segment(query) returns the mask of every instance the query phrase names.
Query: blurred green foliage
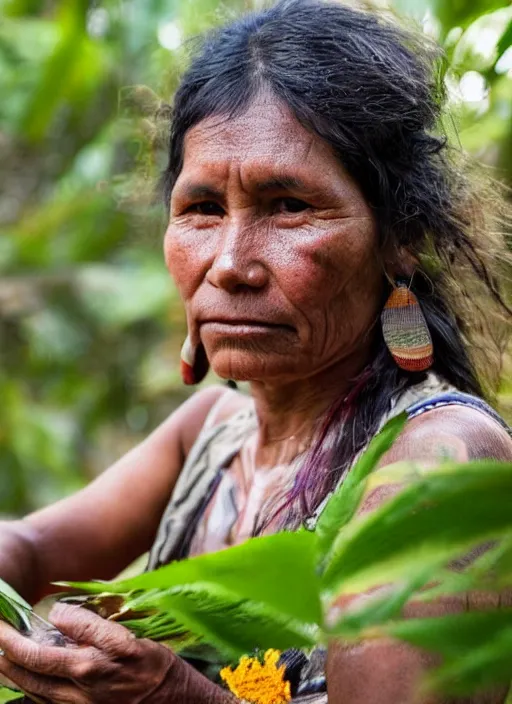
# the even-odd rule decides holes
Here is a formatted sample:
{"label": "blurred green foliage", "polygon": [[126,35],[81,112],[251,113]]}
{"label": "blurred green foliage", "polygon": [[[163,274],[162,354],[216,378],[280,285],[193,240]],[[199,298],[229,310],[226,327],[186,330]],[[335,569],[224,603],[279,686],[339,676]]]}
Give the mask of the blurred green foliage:
{"label": "blurred green foliage", "polygon": [[[164,266],[161,244],[166,215],[156,196],[155,183],[165,163],[165,107],[158,95],[169,101],[187,56],[184,40],[259,3],[241,0],[133,0],[0,0],[0,437],[0,515],[19,515],[79,488],[143,436],[186,396],[178,375],[179,348],[186,332],[181,307]],[[452,67],[448,77],[452,107],[446,130],[476,157],[500,170],[500,176],[512,185],[512,5],[498,0],[396,0],[394,8],[411,16],[445,45]]]}

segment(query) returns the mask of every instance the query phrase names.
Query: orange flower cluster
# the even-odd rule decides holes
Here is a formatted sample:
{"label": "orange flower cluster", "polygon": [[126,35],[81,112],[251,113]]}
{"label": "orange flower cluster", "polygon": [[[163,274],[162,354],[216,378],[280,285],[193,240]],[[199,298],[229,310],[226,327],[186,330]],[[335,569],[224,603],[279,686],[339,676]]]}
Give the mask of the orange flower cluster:
{"label": "orange flower cluster", "polygon": [[284,679],[285,671],[285,665],[277,666],[281,653],[276,650],[266,650],[263,664],[256,658],[245,656],[241,658],[237,667],[233,670],[229,667],[223,668],[220,673],[221,677],[235,696],[252,704],[285,704],[291,701],[290,683]]}

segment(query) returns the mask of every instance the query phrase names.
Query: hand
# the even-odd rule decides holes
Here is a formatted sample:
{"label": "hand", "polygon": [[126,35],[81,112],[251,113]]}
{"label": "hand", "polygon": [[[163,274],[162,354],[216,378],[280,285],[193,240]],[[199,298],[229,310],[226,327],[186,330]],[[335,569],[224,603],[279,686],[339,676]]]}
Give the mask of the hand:
{"label": "hand", "polygon": [[117,623],[108,621],[80,607],[56,604],[49,618],[57,628],[77,644],[65,648],[35,643],[4,623],[0,623],[0,647],[6,655],[0,657],[0,672],[28,694],[55,704],[178,704],[228,704],[234,701],[230,694],[205,678],[167,648],[146,639],[137,639],[125,628]]}

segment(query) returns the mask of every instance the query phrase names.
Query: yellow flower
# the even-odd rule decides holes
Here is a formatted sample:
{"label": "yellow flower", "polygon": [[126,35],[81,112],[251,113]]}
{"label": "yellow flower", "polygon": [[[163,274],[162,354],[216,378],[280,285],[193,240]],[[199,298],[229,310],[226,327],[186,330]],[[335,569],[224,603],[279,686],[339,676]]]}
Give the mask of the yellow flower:
{"label": "yellow flower", "polygon": [[253,704],[285,704],[291,701],[290,683],[284,680],[285,665],[277,666],[281,652],[273,649],[265,651],[263,665],[257,658],[244,656],[240,660],[238,666],[233,670],[229,667],[223,668],[220,673],[221,677],[235,696]]}

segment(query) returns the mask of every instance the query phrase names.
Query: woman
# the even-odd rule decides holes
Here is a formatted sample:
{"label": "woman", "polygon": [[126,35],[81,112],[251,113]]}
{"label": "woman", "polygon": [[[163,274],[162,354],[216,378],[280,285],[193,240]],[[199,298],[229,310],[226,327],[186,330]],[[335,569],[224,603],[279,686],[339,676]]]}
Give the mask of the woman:
{"label": "woman", "polygon": [[[505,337],[496,314],[506,311],[497,283],[496,264],[504,255],[498,232],[499,197],[490,204],[481,185],[469,180],[443,141],[432,133],[443,105],[436,52],[421,39],[371,15],[336,4],[290,1],[242,19],[208,37],[184,77],[175,99],[165,191],[170,218],[165,238],[165,259],[185,304],[189,333],[182,358],[185,382],[200,381],[209,364],[220,378],[249,381],[251,397],[218,386],[197,393],[137,448],[79,494],[17,522],[2,525],[1,576],[33,600],[53,581],[111,577],[152,545],[149,566],[153,568],[178,557],[221,549],[255,535],[315,522],[330,491],[344,478],[355,458],[387,418],[407,408],[411,419],[384,463],[409,458],[432,463],[447,455],[463,460],[478,457],[512,458],[512,443],[504,423],[481,399],[482,385],[497,381],[495,364]],[[51,614],[54,624],[83,648],[52,648],[31,643],[4,625],[0,626],[1,671],[29,692],[53,702],[222,703],[236,700],[161,645],[132,638],[123,627],[72,607],[59,607]],[[417,681],[428,662],[418,650],[386,642],[355,649],[330,648],[325,685],[321,652],[303,666],[296,700],[351,704],[413,702]],[[377,506],[391,491],[386,486],[368,498],[364,511]],[[484,340],[484,365],[470,357]],[[438,610],[461,608],[454,602]]]}

